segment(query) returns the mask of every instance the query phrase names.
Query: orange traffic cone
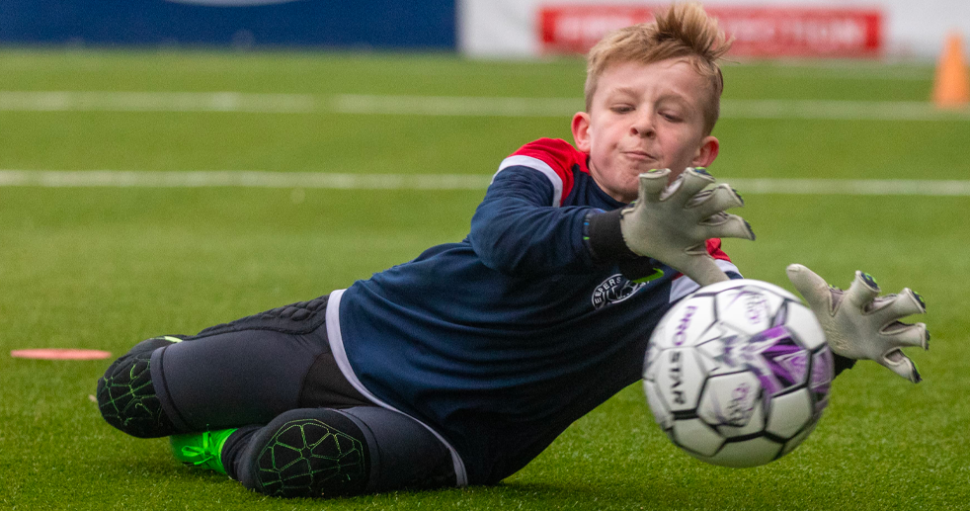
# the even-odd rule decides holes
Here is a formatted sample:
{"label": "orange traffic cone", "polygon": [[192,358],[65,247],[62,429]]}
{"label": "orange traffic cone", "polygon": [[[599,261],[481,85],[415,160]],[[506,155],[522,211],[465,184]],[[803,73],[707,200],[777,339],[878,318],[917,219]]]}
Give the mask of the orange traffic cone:
{"label": "orange traffic cone", "polygon": [[964,55],[961,37],[957,32],[951,32],[946,39],[945,46],[937,65],[933,93],[933,101],[936,106],[945,108],[960,107],[970,104],[970,75]]}

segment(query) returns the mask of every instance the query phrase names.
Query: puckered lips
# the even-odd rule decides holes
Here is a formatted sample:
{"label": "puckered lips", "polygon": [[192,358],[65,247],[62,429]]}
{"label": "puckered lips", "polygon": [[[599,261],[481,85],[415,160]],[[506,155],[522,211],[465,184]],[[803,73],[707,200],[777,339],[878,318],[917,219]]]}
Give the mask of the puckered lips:
{"label": "puckered lips", "polygon": [[657,157],[652,153],[641,150],[636,149],[632,150],[622,150],[621,155],[627,160],[631,162],[636,166],[639,167],[647,165],[651,168],[658,168],[662,167]]}

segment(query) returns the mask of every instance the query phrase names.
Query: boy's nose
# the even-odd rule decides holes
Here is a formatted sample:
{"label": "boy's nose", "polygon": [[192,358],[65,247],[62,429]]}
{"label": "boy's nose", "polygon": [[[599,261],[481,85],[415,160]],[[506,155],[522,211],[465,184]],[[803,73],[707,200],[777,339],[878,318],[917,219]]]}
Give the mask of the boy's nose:
{"label": "boy's nose", "polygon": [[631,134],[638,137],[651,138],[655,135],[654,125],[652,115],[650,112],[643,112],[634,119],[631,128]]}
{"label": "boy's nose", "polygon": [[639,137],[650,138],[654,137],[656,133],[652,122],[648,118],[634,123],[631,127],[631,134]]}

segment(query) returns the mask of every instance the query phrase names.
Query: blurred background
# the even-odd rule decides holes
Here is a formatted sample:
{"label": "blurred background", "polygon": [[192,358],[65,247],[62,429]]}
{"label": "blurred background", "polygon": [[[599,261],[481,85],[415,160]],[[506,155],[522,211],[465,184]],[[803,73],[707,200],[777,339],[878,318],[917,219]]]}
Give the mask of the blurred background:
{"label": "blurred background", "polygon": [[[659,3],[585,0],[0,0],[0,449],[0,509],[320,509],[321,503],[260,498],[223,477],[196,473],[173,462],[166,439],[138,440],[117,432],[103,421],[91,394],[109,362],[141,340],[158,335],[185,334],[288,303],[312,299],[414,257],[437,243],[460,241],[498,163],[522,145],[543,136],[571,140],[569,118],[583,107],[584,51],[609,30],[648,19]],[[723,67],[726,85],[717,135],[722,151],[710,171],[746,196],[742,214],[759,234],[756,242],[725,240],[725,249],[746,276],[790,287],[783,271],[788,263],[804,263],[837,286],[848,286],[856,269],[870,272],[889,293],[911,286],[929,302],[924,320],[933,334],[932,352],[910,352],[926,379],[915,386],[868,362],[840,376],[819,427],[797,451],[764,467],[740,471],[704,465],[681,452],[655,427],[639,385],[633,385],[569,428],[544,454],[498,487],[365,497],[328,502],[333,509],[784,509],[965,509],[970,497],[970,399],[969,315],[970,171],[970,90],[966,60],[970,5],[966,0],[740,1],[704,3],[737,42]],[[113,358],[85,361],[26,360],[5,355],[22,348],[83,348],[110,351]]]}
{"label": "blurred background", "polygon": [[[414,50],[437,50],[478,57],[534,57],[551,53],[581,51],[609,30],[648,19],[659,3],[616,0],[440,0],[335,2],[323,0],[145,0],[134,2],[82,0],[6,0],[0,20],[0,43],[25,45],[122,46],[175,46],[290,47]],[[738,40],[736,54],[761,56],[935,58],[942,49],[943,35],[950,31],[970,32],[970,4],[961,0],[929,0],[917,3],[904,0],[743,0],[733,1],[715,0],[704,4]]]}

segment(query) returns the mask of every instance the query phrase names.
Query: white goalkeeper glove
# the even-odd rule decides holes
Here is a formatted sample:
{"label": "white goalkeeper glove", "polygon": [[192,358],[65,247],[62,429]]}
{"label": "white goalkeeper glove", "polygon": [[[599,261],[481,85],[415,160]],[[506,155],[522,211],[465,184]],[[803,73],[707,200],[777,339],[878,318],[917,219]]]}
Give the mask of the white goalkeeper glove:
{"label": "white goalkeeper glove", "polygon": [[873,360],[914,383],[921,381],[921,377],[914,363],[902,352],[901,348],[918,346],[928,350],[930,335],[924,323],[909,324],[901,323],[899,319],[910,315],[925,313],[926,307],[920,296],[907,287],[895,295],[879,296],[880,289],[872,277],[857,270],[854,280],[847,291],[831,287],[819,276],[803,265],[793,264],[787,268],[788,277],[815,313],[825,333],[827,343],[833,352],[846,358]]}
{"label": "white goalkeeper glove", "polygon": [[754,240],[755,236],[748,223],[739,216],[725,213],[726,209],[743,206],[743,200],[728,184],[722,184],[710,190],[702,190],[716,180],[702,168],[687,168],[678,178],[668,185],[669,169],[656,170],[639,175],[638,199],[627,207],[591,217],[589,233],[591,246],[596,255],[627,253],[630,257],[641,256],[653,258],[679,271],[702,286],[729,279],[716,265],[706,248],[706,239],[730,237]]}

